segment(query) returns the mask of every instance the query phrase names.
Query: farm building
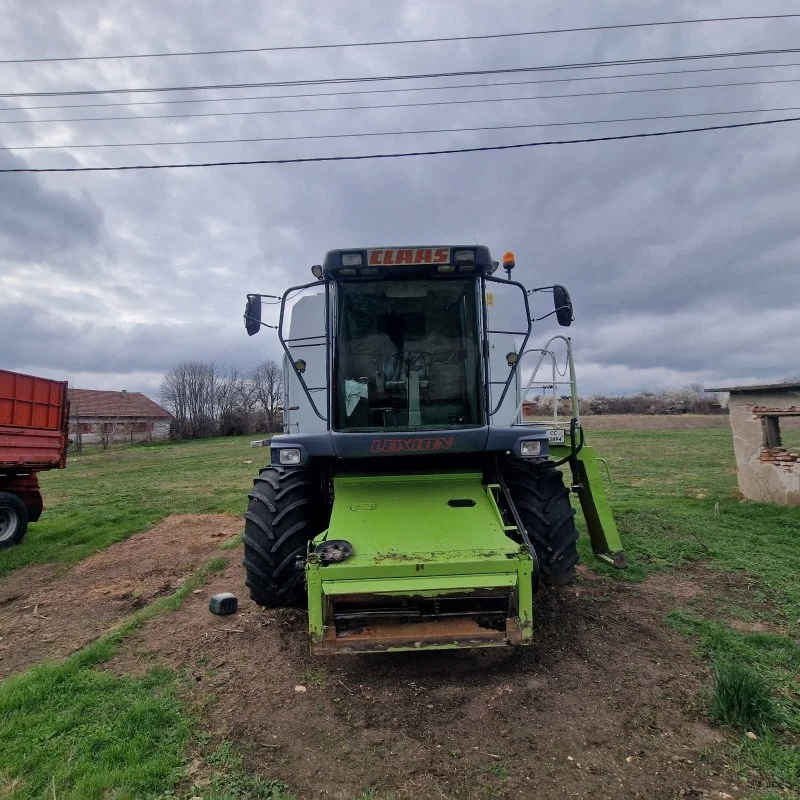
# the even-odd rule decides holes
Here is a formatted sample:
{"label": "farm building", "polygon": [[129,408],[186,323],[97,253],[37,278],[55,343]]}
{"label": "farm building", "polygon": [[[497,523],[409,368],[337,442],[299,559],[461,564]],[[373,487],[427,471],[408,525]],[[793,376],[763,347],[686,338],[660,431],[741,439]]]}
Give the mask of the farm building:
{"label": "farm building", "polygon": [[[729,408],[740,491],[745,499],[788,505],[800,505],[800,438],[797,433],[800,416],[800,381],[777,384],[726,387],[706,390],[712,392],[726,392],[730,394]],[[780,427],[783,419],[785,430]]]}
{"label": "farm building", "polygon": [[69,388],[68,393],[70,404],[70,439],[79,444],[93,443],[128,442],[132,443],[167,438],[169,434],[171,415],[154,401],[139,392],[87,390]]}

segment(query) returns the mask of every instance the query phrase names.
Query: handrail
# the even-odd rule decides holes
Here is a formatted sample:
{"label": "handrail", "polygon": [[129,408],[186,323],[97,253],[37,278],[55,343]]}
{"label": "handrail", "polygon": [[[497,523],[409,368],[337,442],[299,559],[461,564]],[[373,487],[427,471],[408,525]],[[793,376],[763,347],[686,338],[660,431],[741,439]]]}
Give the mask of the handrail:
{"label": "handrail", "polygon": [[[553,394],[553,422],[558,424],[558,399],[556,393],[556,387],[560,385],[570,385],[572,417],[580,425],[580,416],[577,387],[571,343],[571,338],[560,334],[551,338],[543,348],[533,348],[521,351],[518,364],[522,361],[523,357],[529,353],[540,353],[539,358],[524,389],[520,392],[518,404],[512,418],[518,425],[524,421],[523,412],[523,406],[530,391],[534,386],[552,386]],[[557,381],[558,374],[556,356],[550,345],[559,340],[563,341],[566,346],[569,381]],[[552,381],[537,381],[536,377],[547,355],[551,358]]]}
{"label": "handrail", "polygon": [[[278,328],[278,337],[281,345],[288,359],[289,367],[295,374],[310,404],[312,410],[318,418],[324,422],[328,423],[328,417],[320,412],[317,405],[311,395],[311,391],[320,391],[330,385],[330,350],[327,346],[329,331],[329,287],[330,281],[315,281],[298,286],[291,287],[283,293],[281,300]],[[321,285],[324,286],[326,300],[324,321],[326,333],[308,337],[288,338],[284,336],[284,326],[286,315],[286,304],[290,294]],[[305,345],[297,345],[296,348],[326,346],[326,375],[327,385],[323,387],[308,387],[303,375],[295,366],[295,359],[289,346],[292,341],[307,341],[313,339],[323,339],[323,341]],[[327,401],[325,406],[326,412],[329,410]]]}

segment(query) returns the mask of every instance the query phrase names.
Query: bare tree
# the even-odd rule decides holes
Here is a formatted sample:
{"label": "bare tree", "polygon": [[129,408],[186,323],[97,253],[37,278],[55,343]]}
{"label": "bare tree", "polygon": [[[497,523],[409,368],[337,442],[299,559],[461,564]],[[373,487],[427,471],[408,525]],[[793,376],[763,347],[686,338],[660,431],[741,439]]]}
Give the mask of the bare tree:
{"label": "bare tree", "polygon": [[251,371],[249,378],[253,389],[255,401],[264,414],[268,430],[272,431],[278,427],[277,422],[278,412],[282,405],[283,393],[283,375],[280,366],[273,360],[268,360],[263,362]]}
{"label": "bare tree", "polygon": [[[107,450],[110,444],[116,441],[116,435],[120,428],[120,419],[121,413],[118,409],[117,414],[109,414],[98,417],[96,423],[101,445],[103,450]],[[124,423],[122,427],[124,431]]]}
{"label": "bare tree", "polygon": [[181,362],[164,375],[157,397],[174,417],[172,432],[173,438],[201,438],[217,435],[235,435],[255,432],[260,429],[274,430],[279,427],[279,413],[282,403],[283,388],[282,371],[276,361],[265,361],[247,374],[233,368],[224,368],[212,362]]}
{"label": "bare tree", "polygon": [[173,433],[178,438],[205,438],[216,434],[220,395],[224,381],[223,370],[213,362],[195,362],[181,362],[165,375],[157,396],[175,418]]}
{"label": "bare tree", "polygon": [[74,448],[76,453],[82,453],[83,442],[80,418],[80,404],[77,398],[70,399],[69,410],[70,418],[74,419],[73,426],[73,431],[75,436],[74,441]]}
{"label": "bare tree", "polygon": [[247,376],[241,373],[235,368],[231,368],[220,377],[216,387],[216,409],[220,435],[239,435],[250,432],[253,427],[252,420],[254,390]]}

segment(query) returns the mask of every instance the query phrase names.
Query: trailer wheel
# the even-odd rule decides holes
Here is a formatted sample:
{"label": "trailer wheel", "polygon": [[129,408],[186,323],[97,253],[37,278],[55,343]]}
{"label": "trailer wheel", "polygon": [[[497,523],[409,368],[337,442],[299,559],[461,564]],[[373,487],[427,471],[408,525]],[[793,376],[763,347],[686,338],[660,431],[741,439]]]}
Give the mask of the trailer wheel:
{"label": "trailer wheel", "polygon": [[0,548],[9,548],[19,543],[25,535],[28,525],[28,513],[25,505],[17,495],[6,492],[0,492]]}
{"label": "trailer wheel", "polygon": [[505,461],[501,469],[510,494],[537,554],[541,579],[544,584],[556,586],[567,584],[575,578],[575,566],[579,559],[577,548],[578,531],[574,523],[575,511],[570,504],[569,491],[564,484],[562,473],[550,462],[536,465],[517,459]]}
{"label": "trailer wheel", "polygon": [[304,600],[303,572],[297,569],[297,560],[305,557],[308,543],[317,532],[313,523],[315,506],[313,477],[310,469],[268,466],[259,474],[249,495],[249,507],[245,515],[244,551],[245,581],[250,590],[250,597],[259,605],[269,607],[300,605]]}

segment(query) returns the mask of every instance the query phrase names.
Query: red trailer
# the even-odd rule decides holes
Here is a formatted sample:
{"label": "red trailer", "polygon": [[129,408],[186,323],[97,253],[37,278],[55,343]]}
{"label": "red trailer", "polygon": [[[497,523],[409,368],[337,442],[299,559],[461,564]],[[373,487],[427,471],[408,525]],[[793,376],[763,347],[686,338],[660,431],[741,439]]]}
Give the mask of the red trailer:
{"label": "red trailer", "polygon": [[0,369],[0,548],[10,547],[21,541],[30,522],[37,522],[44,508],[37,477],[39,471],[65,467],[68,438],[69,410],[67,395],[67,383],[7,371]]}

